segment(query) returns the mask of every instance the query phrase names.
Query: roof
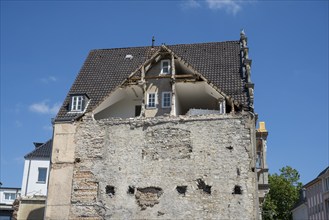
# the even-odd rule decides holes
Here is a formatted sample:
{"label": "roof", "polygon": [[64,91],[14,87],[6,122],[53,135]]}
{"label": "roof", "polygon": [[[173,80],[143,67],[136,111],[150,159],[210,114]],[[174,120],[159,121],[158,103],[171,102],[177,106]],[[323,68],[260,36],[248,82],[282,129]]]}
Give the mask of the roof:
{"label": "roof", "polygon": [[42,159],[40,158],[46,159],[50,159],[51,155],[52,143],[52,139],[51,139],[47,141],[47,142],[40,146],[35,148],[33,151],[24,156],[25,159]]}
{"label": "roof", "polygon": [[[72,120],[81,115],[81,113],[75,113],[69,112],[69,105],[71,94],[87,94],[90,99],[86,112],[91,111],[99,105],[115,88],[123,83],[129,76],[134,71],[161,49],[161,45],[153,48],[150,46],[142,47],[119,48],[109,49],[97,49],[90,52],[61,107],[56,117],[55,121]],[[240,103],[244,107],[248,108],[248,97],[246,87],[246,80],[242,78],[241,70],[240,41],[227,41],[225,42],[197,43],[193,44],[166,45],[165,47],[190,65],[195,70],[204,76],[210,82],[224,93]],[[124,59],[127,54],[133,55],[133,59]]]}
{"label": "roof", "polygon": [[310,181],[303,186],[304,187],[306,188],[310,186],[319,181],[321,181],[321,178],[320,177],[328,171],[329,171],[329,166],[327,167],[322,171],[320,172],[316,178]]}
{"label": "roof", "polygon": [[7,190],[5,189],[10,190],[21,190],[21,188],[19,187],[0,187],[0,190]]}
{"label": "roof", "polygon": [[318,178],[324,174],[329,170],[329,166],[327,167],[322,171],[321,171],[317,177],[318,177]]}

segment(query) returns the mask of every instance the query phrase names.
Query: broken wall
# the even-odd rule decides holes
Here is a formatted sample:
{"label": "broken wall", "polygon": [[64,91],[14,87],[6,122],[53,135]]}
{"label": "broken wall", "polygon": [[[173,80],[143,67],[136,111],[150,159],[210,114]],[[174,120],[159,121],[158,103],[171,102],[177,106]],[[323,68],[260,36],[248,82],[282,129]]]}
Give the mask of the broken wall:
{"label": "broken wall", "polygon": [[71,195],[69,219],[186,219],[205,218],[228,219],[258,219],[256,174],[254,169],[255,149],[255,121],[249,113],[239,115],[216,115],[167,118],[163,117],[138,119],[116,120],[105,119],[96,121],[84,116],[83,121],[78,123],[74,140],[76,146]]}

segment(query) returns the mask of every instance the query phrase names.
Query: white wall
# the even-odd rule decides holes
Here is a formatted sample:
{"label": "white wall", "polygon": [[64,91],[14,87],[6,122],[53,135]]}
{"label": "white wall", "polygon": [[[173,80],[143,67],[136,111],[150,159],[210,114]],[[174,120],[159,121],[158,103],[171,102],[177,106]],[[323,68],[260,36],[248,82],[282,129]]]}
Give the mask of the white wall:
{"label": "white wall", "polygon": [[[27,160],[29,159],[25,160],[23,177],[22,186],[22,196],[43,195],[47,195],[47,187],[48,181],[49,169],[50,161],[48,160]],[[39,166],[41,168],[47,168],[47,173],[46,182],[38,182],[38,170]]]}
{"label": "white wall", "polygon": [[6,200],[5,197],[5,193],[14,193],[16,194],[16,198],[20,195],[20,191],[19,189],[11,188],[13,189],[9,188],[1,188],[0,191],[0,203],[3,204],[12,205],[15,199],[11,200]]}
{"label": "white wall", "polygon": [[307,208],[306,204],[303,204],[299,206],[292,211],[293,216],[293,220],[306,220],[308,219],[308,215]]}

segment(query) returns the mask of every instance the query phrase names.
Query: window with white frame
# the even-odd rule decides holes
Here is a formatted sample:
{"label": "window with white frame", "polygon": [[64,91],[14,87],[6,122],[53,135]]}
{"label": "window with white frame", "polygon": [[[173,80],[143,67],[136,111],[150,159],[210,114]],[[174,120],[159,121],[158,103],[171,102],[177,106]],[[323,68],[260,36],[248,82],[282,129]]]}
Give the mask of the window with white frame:
{"label": "window with white frame", "polygon": [[83,105],[84,97],[80,95],[78,96],[72,96],[71,105],[71,111],[83,111]]}
{"label": "window with white frame", "polygon": [[46,182],[47,172],[47,168],[39,167],[38,170],[38,183],[44,183]]}
{"label": "window with white frame", "polygon": [[162,108],[170,108],[171,106],[171,92],[162,92]]}
{"label": "window with white frame", "polygon": [[161,63],[161,74],[170,74],[170,60],[162,60]]}
{"label": "window with white frame", "polygon": [[11,201],[16,199],[16,193],[4,193],[5,199],[6,200],[10,200]]}
{"label": "window with white frame", "polygon": [[150,108],[156,108],[156,93],[148,93],[147,102],[147,107]]}

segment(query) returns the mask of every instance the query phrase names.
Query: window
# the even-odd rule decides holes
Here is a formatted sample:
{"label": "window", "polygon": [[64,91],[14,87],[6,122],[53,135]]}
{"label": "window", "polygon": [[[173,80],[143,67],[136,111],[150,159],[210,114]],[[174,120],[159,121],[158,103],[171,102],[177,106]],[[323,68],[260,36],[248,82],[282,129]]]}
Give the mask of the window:
{"label": "window", "polygon": [[148,93],[147,106],[149,108],[155,108],[156,106],[156,93]]}
{"label": "window", "polygon": [[4,193],[5,197],[5,200],[15,200],[16,198],[16,194],[14,193]]}
{"label": "window", "polygon": [[226,103],[224,99],[223,101],[219,102],[219,108],[220,114],[225,114],[226,112]]}
{"label": "window", "polygon": [[161,74],[169,74],[170,72],[170,61],[168,60],[162,60],[161,63]]}
{"label": "window", "polygon": [[325,192],[328,191],[329,191],[329,177],[325,178]]}
{"label": "window", "polygon": [[259,150],[257,153],[256,160],[256,168],[262,168],[262,154]]}
{"label": "window", "polygon": [[162,95],[162,108],[170,108],[171,106],[171,92],[163,92]]}
{"label": "window", "polygon": [[84,97],[82,96],[72,96],[71,109],[71,111],[83,111],[83,103]]}
{"label": "window", "polygon": [[39,171],[38,176],[38,182],[40,183],[44,183],[46,182],[47,172],[47,168],[40,168],[39,166],[38,171]]}

